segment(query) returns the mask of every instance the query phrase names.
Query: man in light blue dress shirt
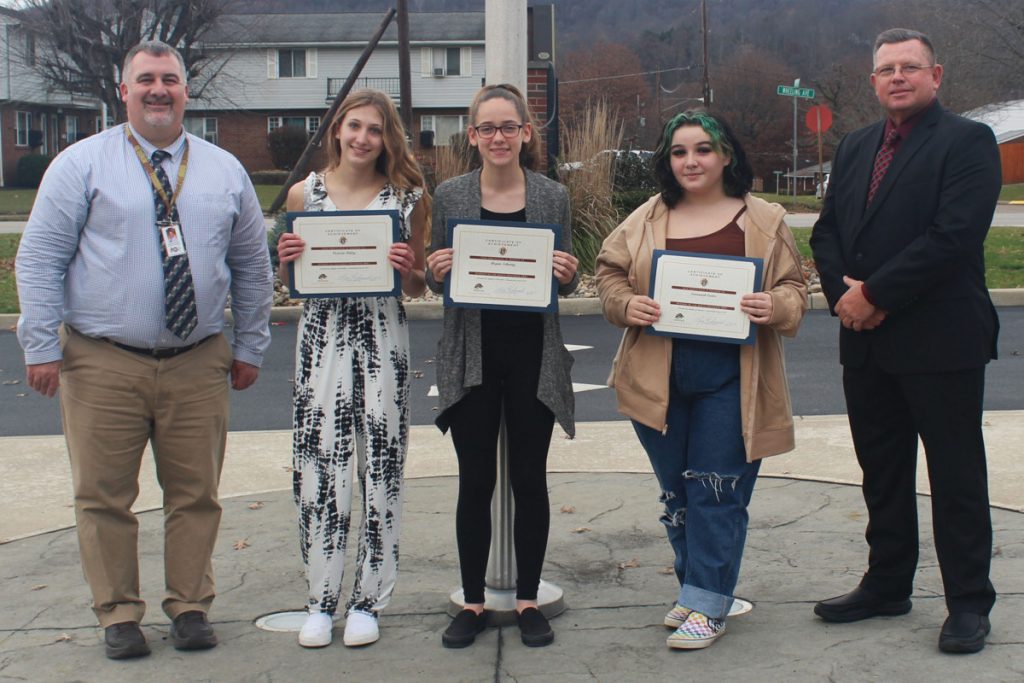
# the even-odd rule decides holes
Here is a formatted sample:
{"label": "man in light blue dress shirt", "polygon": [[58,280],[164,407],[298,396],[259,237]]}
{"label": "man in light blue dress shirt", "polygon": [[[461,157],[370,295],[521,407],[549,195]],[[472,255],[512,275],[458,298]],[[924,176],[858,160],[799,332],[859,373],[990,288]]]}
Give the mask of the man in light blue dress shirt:
{"label": "man in light blue dress shirt", "polygon": [[[166,593],[161,606],[171,621],[170,640],[178,650],[213,648],[218,640],[206,616],[214,596],[211,557],[222,511],[217,498],[228,420],[228,375],[233,389],[243,390],[255,382],[269,337],[272,279],[263,218],[253,187],[240,163],[228,153],[184,131],[182,124],[188,96],[182,55],[164,43],[149,41],[133,48],[126,59],[120,88],[129,121],[69,147],[52,162],[42,182],[18,252],[16,266],[21,312],[17,333],[25,354],[28,385],[48,397],[59,391],[74,484],[76,518],[84,573],[93,593],[93,608],[105,633],[106,655],[116,660],[150,653],[140,624],[146,608],[139,591],[136,519],[130,508],[138,493],[138,474],[145,445],[151,443],[164,496]],[[187,325],[172,324],[164,309],[180,305],[165,289],[165,279],[179,295],[184,290]],[[183,284],[165,272],[165,263],[188,257],[184,269],[191,279]],[[234,324],[232,342],[223,336],[224,310],[230,292]],[[169,181],[171,194],[155,189]]]}

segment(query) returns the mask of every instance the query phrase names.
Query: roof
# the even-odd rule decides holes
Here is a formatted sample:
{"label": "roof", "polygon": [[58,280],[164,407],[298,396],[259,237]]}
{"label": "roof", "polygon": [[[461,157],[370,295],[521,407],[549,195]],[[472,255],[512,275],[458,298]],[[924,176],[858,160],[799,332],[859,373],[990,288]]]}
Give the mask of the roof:
{"label": "roof", "polygon": [[[366,44],[375,33],[384,17],[384,13],[332,13],[268,14],[227,14],[219,19],[216,26],[204,37],[204,41],[213,45],[314,45]],[[423,12],[409,14],[410,42],[442,42],[463,43],[475,41],[482,43],[485,35],[485,16],[483,12]],[[397,43],[398,35],[396,21],[391,21],[381,41]]]}
{"label": "roof", "polygon": [[1019,139],[1024,136],[1024,99],[990,104],[964,113],[963,116],[972,120],[988,124],[993,130],[999,144]]}
{"label": "roof", "polygon": [[[831,172],[831,167],[832,163],[830,160],[824,161],[822,167],[819,168],[819,164],[815,164],[798,169],[795,174],[796,178],[814,178],[819,172],[819,171],[827,174]],[[793,177],[795,175],[791,171],[783,174],[782,177]]]}

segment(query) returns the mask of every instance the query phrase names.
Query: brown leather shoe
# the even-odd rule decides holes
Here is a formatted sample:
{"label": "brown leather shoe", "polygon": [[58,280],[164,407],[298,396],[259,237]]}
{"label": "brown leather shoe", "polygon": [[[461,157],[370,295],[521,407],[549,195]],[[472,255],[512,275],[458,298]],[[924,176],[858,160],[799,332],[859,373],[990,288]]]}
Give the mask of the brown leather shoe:
{"label": "brown leather shoe", "polygon": [[138,622],[129,621],[109,625],[104,630],[104,639],[106,656],[111,659],[124,659],[142,657],[150,654],[150,648],[147,642]]}
{"label": "brown leather shoe", "polygon": [[181,613],[173,620],[170,631],[170,637],[174,647],[179,650],[199,650],[213,648],[218,644],[218,639],[204,612],[197,610],[192,610]]}
{"label": "brown leather shoe", "polygon": [[846,623],[879,616],[894,616],[906,614],[911,610],[912,606],[910,599],[892,600],[882,598],[859,586],[852,591],[846,594],[818,602],[814,608],[814,613],[824,620],[829,622]]}

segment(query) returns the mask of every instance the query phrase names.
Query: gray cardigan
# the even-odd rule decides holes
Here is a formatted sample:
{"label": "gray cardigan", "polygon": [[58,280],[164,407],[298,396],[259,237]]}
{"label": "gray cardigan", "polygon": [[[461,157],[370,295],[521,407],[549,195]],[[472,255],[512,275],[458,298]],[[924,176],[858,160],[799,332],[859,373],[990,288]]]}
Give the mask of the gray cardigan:
{"label": "gray cardigan", "polygon": [[[444,311],[443,331],[438,346],[436,369],[439,398],[439,414],[435,422],[442,432],[447,431],[450,421],[447,411],[467,394],[471,388],[482,384],[481,318],[479,309],[447,307]],[[536,397],[552,411],[562,429],[571,437],[575,436],[574,413],[574,398],[570,374],[573,358],[564,346],[557,313],[544,313],[541,368]],[[480,169],[446,181],[437,187],[433,200],[431,251],[446,247],[447,218],[480,219],[481,204]],[[572,252],[571,220],[568,193],[564,186],[537,173],[526,171],[526,221],[533,223],[561,224],[561,251]],[[429,267],[426,271],[427,284],[433,292],[443,293],[444,283],[435,282]],[[564,295],[574,292],[579,282],[578,272],[569,284],[559,286],[558,293]]]}

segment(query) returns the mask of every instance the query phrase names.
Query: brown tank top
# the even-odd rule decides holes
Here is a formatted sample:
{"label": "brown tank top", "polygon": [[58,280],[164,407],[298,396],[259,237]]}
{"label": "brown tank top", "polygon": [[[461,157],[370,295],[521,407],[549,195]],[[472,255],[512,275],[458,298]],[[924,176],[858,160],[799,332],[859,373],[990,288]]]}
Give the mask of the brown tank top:
{"label": "brown tank top", "polygon": [[722,228],[710,234],[689,238],[672,238],[666,239],[666,246],[668,250],[735,256],[745,256],[744,232],[738,225],[738,219],[746,209],[744,205],[730,222]]}

